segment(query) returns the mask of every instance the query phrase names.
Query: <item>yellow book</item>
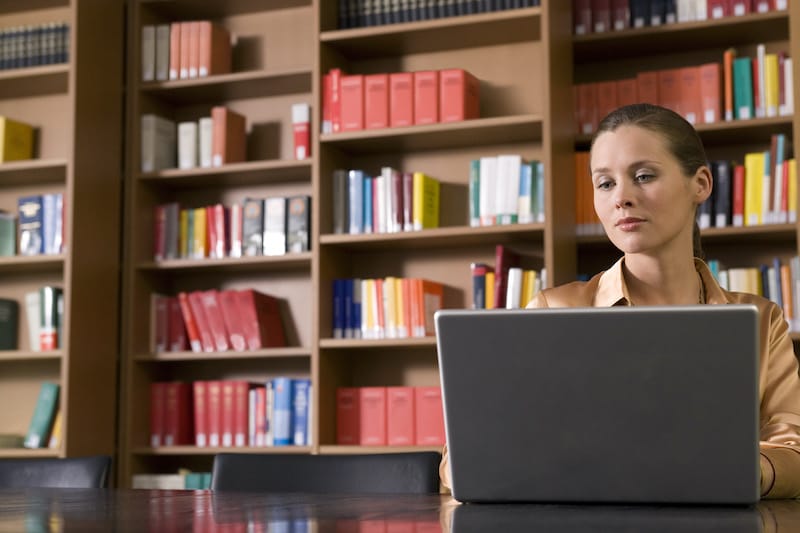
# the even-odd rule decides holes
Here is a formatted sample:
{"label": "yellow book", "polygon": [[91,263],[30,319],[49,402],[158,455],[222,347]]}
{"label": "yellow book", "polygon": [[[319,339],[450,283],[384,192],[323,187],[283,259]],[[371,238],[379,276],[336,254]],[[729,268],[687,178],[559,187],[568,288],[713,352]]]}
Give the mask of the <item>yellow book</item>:
{"label": "yellow book", "polygon": [[537,272],[534,270],[527,270],[523,272],[523,289],[521,301],[521,307],[524,309],[534,296],[536,289]]}
{"label": "yellow book", "polygon": [[439,227],[440,184],[437,180],[421,172],[416,172],[413,174],[412,197],[412,212],[413,230],[420,230],[428,228],[435,228]]}
{"label": "yellow book", "polygon": [[788,180],[788,215],[790,223],[796,223],[797,219],[797,206],[798,202],[797,193],[797,168],[796,159],[791,159],[784,163],[789,165]]}
{"label": "yellow book", "polygon": [[62,440],[63,426],[63,420],[62,411],[58,410],[55,417],[48,444],[48,448],[52,449],[56,449],[60,448]]}
{"label": "yellow book", "polygon": [[495,281],[495,274],[492,270],[492,272],[487,272],[485,278],[485,309],[493,309],[494,305]]}
{"label": "yellow book", "polygon": [[745,172],[745,195],[744,218],[744,226],[750,226],[762,224],[762,194],[765,158],[763,152],[747,153],[744,160]]}
{"label": "yellow book", "polygon": [[397,330],[396,309],[397,305],[396,290],[395,291],[397,278],[393,277],[388,277],[383,280],[382,289],[382,293],[384,316],[384,329],[386,338],[397,338]]}
{"label": "yellow book", "polygon": [[179,215],[179,257],[184,259],[190,257],[189,251],[188,232],[188,209],[181,209]]}
{"label": "yellow book", "polygon": [[773,117],[778,115],[778,109],[780,104],[779,99],[779,79],[778,58],[777,54],[765,54],[764,74],[765,80],[765,87],[766,117]]}
{"label": "yellow book", "polygon": [[194,217],[192,241],[192,257],[196,259],[201,259],[207,257],[206,240],[206,233],[207,229],[206,220],[206,209],[203,207],[194,209]]}
{"label": "yellow book", "polygon": [[397,328],[397,337],[402,338],[407,338],[409,335],[408,325],[406,321],[406,307],[407,303],[406,299],[407,295],[407,281],[402,278],[397,278],[395,284],[396,306],[395,313]]}
{"label": "yellow book", "polygon": [[33,158],[33,126],[4,117],[0,117],[0,162],[5,162],[29,159]]}
{"label": "yellow book", "polygon": [[372,339],[379,338],[378,332],[377,309],[377,302],[375,286],[375,279],[366,279],[366,290],[362,295],[362,315],[366,314],[366,330],[363,337]]}

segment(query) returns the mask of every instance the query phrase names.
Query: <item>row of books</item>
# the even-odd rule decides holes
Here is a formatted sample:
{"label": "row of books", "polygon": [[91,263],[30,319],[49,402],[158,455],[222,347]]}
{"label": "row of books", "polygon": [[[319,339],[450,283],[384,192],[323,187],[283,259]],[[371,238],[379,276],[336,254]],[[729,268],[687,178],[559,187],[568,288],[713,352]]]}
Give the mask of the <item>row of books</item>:
{"label": "row of books", "polygon": [[17,201],[17,215],[0,210],[0,256],[8,256],[21,255],[25,256],[61,254],[64,250],[65,235],[64,214],[64,196],[60,193],[55,193],[20,197]]}
{"label": "row of books", "polygon": [[305,195],[287,197],[245,198],[242,203],[229,206],[219,204],[196,208],[181,208],[177,201],[155,206],[154,243],[154,257],[156,261],[176,259],[233,258],[266,255],[270,256],[304,252],[310,250],[311,198]]}
{"label": "row of books", "polygon": [[151,382],[150,397],[150,443],[152,447],[185,445],[194,445],[198,447],[251,447],[295,445],[308,446],[311,442],[311,426],[312,386],[310,380],[303,378],[275,377],[260,384],[239,380],[223,380],[184,382]]}
{"label": "row of books", "polygon": [[160,170],[176,168],[180,164],[180,168],[209,167],[217,167],[246,160],[246,120],[244,116],[224,106],[214,106],[210,112],[210,116],[200,118],[196,121],[186,121],[179,124],[172,120],[155,114],[142,114],[141,119],[141,171],[146,173]]}
{"label": "row of books", "polygon": [[[506,285],[505,308],[510,309],[524,308],[533,297],[537,293],[543,288],[545,281],[545,270],[524,269],[519,267],[510,267],[505,274],[507,280]],[[473,285],[472,309],[494,309],[495,274],[493,266],[484,263],[471,263],[470,268]]]}
{"label": "row of books", "polygon": [[390,276],[386,278],[371,279],[343,278],[333,280],[333,321],[332,325],[334,338],[360,338],[369,339],[422,337],[435,335],[433,314],[444,306],[444,285],[438,282],[419,278],[402,278]]}
{"label": "row of books", "polygon": [[469,193],[469,226],[484,226],[521,223],[545,222],[545,175],[544,165],[540,160],[525,161],[519,154],[507,154],[494,157],[484,157],[470,162]]}
{"label": "row of books", "polygon": [[[29,347],[30,351],[47,351],[62,348],[62,326],[64,318],[64,300],[62,288],[51,286],[43,286],[37,290],[28,292],[24,295],[25,317],[28,333]],[[0,350],[19,350],[20,306],[18,301],[6,298],[0,298]]]}
{"label": "row of books", "polygon": [[34,128],[31,124],[0,115],[0,163],[22,160],[32,159],[34,155]]}
{"label": "row of books", "polygon": [[339,68],[335,68],[323,75],[322,133],[334,133],[370,129],[452,122],[478,118],[480,114],[480,81],[468,71],[458,68],[409,72],[348,75]]}
{"label": "row of books", "polygon": [[370,176],[361,170],[346,170],[338,169],[333,171],[333,230],[335,234],[388,233],[419,230],[439,227],[440,184],[438,180],[422,172],[402,172],[390,167],[382,167],[379,175]]}
{"label": "row of books", "polygon": [[180,469],[177,473],[171,474],[134,474],[132,477],[132,488],[137,489],[154,489],[177,490],[208,490],[211,486],[211,472],[194,472],[184,469]]}
{"label": "row of books", "polygon": [[385,446],[401,446],[420,445],[435,446],[444,445],[445,441],[441,388],[437,386],[423,387],[399,386],[387,387],[339,387],[336,392],[336,443],[342,445]]}
{"label": "row of books", "polygon": [[0,29],[0,70],[14,69],[61,63],[67,63],[69,55],[69,25],[65,22],[52,22],[43,24],[10,27]]}
{"label": "row of books", "polygon": [[779,10],[787,10],[789,0],[573,0],[573,30],[576,35],[623,30],[629,28],[635,28],[713,19]]}
{"label": "row of books", "polygon": [[425,1],[405,0],[338,0],[338,28],[342,29],[412,22],[424,20],[453,17],[488,12],[522,8],[540,5],[540,0],[429,0]]}
{"label": "row of books", "polygon": [[178,21],[167,24],[153,24],[143,25],[141,29],[141,81],[161,81],[194,78],[227,73],[231,71],[232,59],[231,36],[228,30],[223,26],[208,20]]}
{"label": "row of books", "polygon": [[251,289],[238,290],[230,289],[221,290],[212,289],[203,291],[180,292],[177,296],[151,295],[152,338],[151,347],[153,353],[169,351],[178,352],[190,349],[195,353],[256,350],[269,347],[282,347],[287,345],[280,300],[273,296]]}

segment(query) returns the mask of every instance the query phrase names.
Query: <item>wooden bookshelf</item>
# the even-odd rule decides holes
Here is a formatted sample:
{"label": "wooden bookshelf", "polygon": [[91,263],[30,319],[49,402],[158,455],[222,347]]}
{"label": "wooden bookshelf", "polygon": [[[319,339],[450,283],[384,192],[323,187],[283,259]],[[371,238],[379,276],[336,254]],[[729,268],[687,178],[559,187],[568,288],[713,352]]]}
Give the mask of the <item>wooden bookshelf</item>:
{"label": "wooden bookshelf", "polygon": [[[0,401],[6,407],[0,415],[0,433],[26,434],[42,382],[60,383],[60,408],[63,418],[63,442],[57,449],[0,449],[0,457],[61,457],[100,454],[114,455],[116,421],[120,232],[121,167],[123,78],[120,58],[123,54],[123,2],[116,0],[33,0],[29,2],[3,2],[0,8],[0,28],[65,21],[69,28],[68,62],[0,71],[0,114],[34,125],[36,132],[34,159],[0,164],[0,209],[16,213],[18,197],[48,193],[63,193],[65,201],[64,232],[66,247],[61,255],[0,257],[0,297],[16,299],[19,303],[18,350],[0,352]],[[29,340],[24,296],[44,285],[64,288],[64,319],[61,350],[35,351]]]}

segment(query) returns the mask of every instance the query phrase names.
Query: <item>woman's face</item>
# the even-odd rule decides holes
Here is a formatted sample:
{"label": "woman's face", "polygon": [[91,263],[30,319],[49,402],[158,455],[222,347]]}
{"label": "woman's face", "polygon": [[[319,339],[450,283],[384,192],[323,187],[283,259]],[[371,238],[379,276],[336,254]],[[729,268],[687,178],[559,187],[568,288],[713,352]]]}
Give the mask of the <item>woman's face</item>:
{"label": "woman's face", "polygon": [[691,254],[695,209],[711,194],[711,177],[707,167],[702,167],[692,176],[685,176],[677,159],[667,150],[665,140],[658,134],[640,127],[627,125],[599,135],[592,148],[590,164],[594,196],[594,207],[607,234],[614,245],[624,252],[654,254],[676,251],[685,246]]}

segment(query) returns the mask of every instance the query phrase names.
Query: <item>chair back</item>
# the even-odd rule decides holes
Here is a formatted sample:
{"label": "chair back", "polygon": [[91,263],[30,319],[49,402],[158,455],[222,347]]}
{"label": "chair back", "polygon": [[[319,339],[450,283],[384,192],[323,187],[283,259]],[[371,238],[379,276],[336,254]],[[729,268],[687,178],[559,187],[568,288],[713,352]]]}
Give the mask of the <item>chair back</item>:
{"label": "chair back", "polygon": [[419,494],[440,492],[438,468],[441,457],[440,453],[432,451],[399,453],[342,455],[272,454],[242,454],[226,453],[217,455],[214,460],[211,489],[219,491],[335,493],[390,494]]}
{"label": "chair back", "polygon": [[112,459],[108,456],[91,456],[89,457],[61,458],[29,459],[0,459],[0,488],[106,488]]}

